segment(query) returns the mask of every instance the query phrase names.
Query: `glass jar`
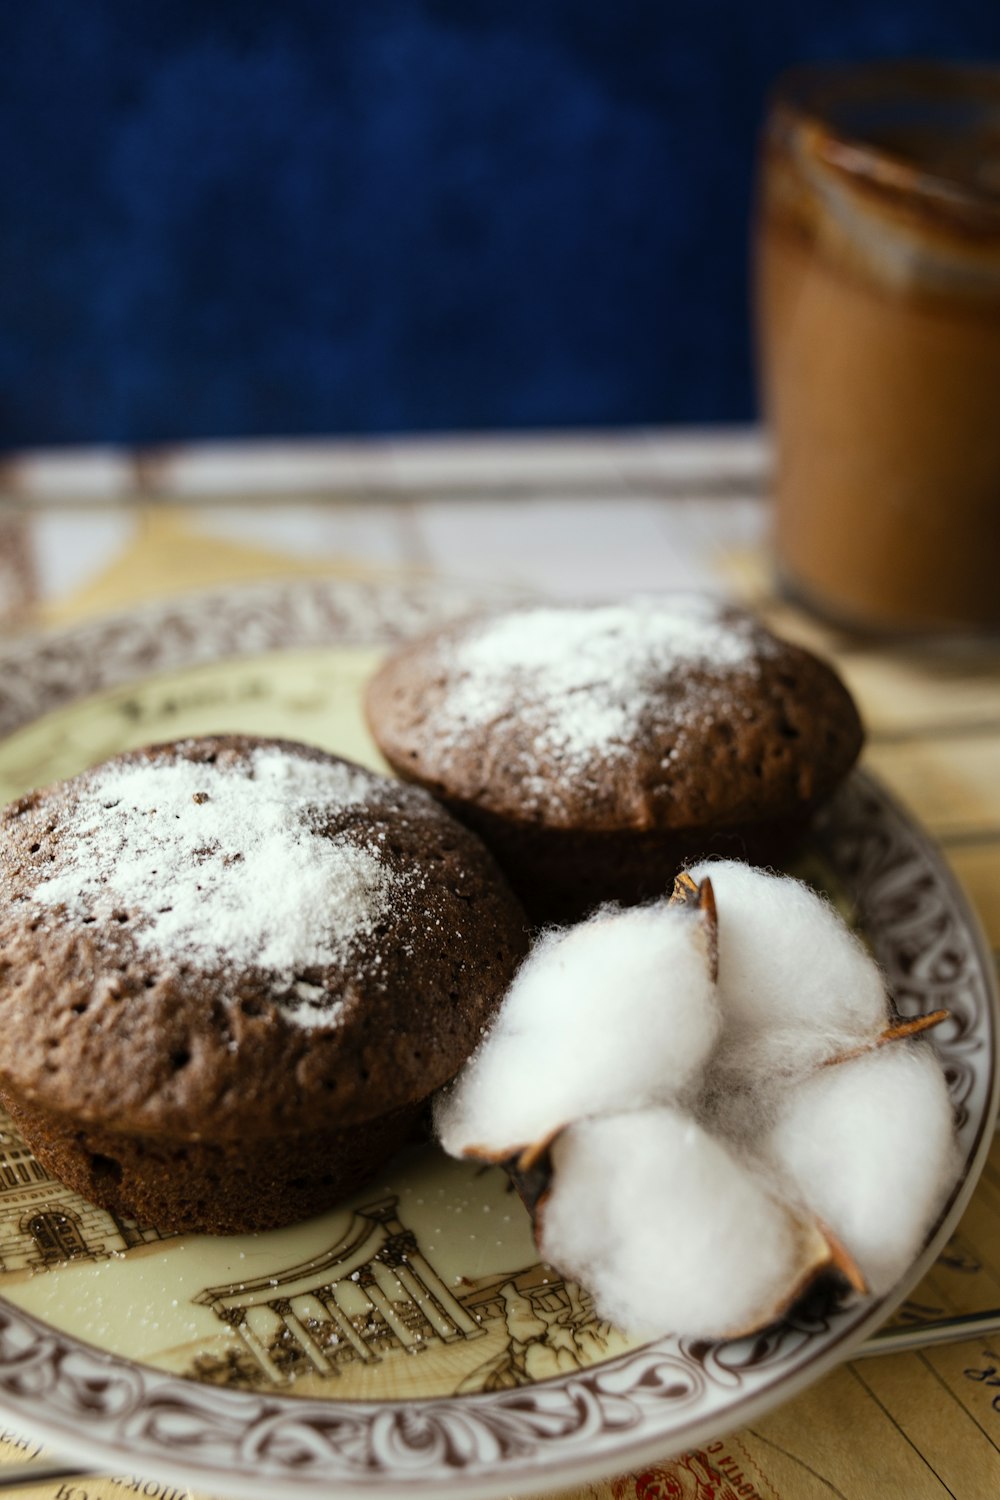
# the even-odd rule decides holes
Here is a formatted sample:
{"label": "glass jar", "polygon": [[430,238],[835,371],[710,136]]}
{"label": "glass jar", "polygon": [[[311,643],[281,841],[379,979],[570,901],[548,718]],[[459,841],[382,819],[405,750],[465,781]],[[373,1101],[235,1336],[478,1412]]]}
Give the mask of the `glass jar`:
{"label": "glass jar", "polygon": [[798,70],[777,88],[764,134],[756,233],[756,291],[762,396],[775,444],[775,540],[779,572],[786,592],[842,625],[885,631],[1000,628],[1000,71],[947,64],[901,63]]}

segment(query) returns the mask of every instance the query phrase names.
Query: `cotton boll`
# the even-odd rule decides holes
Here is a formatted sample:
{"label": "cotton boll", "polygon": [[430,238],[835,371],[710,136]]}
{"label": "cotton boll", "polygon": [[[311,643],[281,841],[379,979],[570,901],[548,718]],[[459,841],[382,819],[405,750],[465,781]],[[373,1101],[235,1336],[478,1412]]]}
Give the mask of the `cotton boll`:
{"label": "cotton boll", "polygon": [[888,1021],[888,1002],[880,972],[857,938],[848,929],[832,906],[800,881],[768,874],[737,861],[704,862],[689,871],[695,880],[711,879],[719,915],[719,995],[723,1016],[723,1034],[719,1059],[724,1071],[738,1066],[741,1053],[746,1057],[747,1071],[762,1076],[775,1071],[792,1076],[867,1040],[873,1042]]}
{"label": "cotton boll", "polygon": [[553,1184],[541,1207],[539,1249],[547,1260],[591,1291],[598,1314],[623,1328],[656,1336],[669,1333],[722,1337],[763,1326],[774,1318],[829,1257],[818,1232],[812,1233],[717,1141],[679,1110],[661,1107],[579,1123],[562,1134],[552,1148]]}
{"label": "cotton boll", "polygon": [[819,1071],[795,1086],[765,1146],[764,1154],[808,1207],[841,1239],[875,1294],[887,1291],[911,1263],[941,1205],[955,1166],[953,1115],[943,1074],[930,1049],[922,1044],[899,1042]]}
{"label": "cotton boll", "polygon": [[456,1156],[476,1148],[500,1155],[537,1142],[559,1128],[586,1115],[612,1112],[678,1094],[699,1074],[715,1042],[720,1021],[707,961],[704,922],[699,912],[661,905],[602,913],[574,928],[543,937],[516,977],[492,1031],[437,1108],[436,1127],[444,1148]]}

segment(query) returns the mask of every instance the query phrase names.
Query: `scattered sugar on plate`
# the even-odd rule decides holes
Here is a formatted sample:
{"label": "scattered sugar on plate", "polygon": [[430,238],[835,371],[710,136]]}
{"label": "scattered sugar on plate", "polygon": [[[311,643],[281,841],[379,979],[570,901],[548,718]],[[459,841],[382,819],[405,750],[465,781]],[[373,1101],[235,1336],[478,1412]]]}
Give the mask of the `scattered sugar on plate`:
{"label": "scattered sugar on plate", "polygon": [[403,878],[383,862],[379,842],[362,843],[344,833],[326,837],[317,826],[324,809],[364,803],[371,778],[359,768],[301,758],[274,748],[257,748],[242,765],[156,760],[111,765],[94,774],[79,792],[62,831],[58,872],[35,888],[33,900],[47,907],[62,906],[77,923],[126,917],[139,950],[202,966],[257,966],[274,974],[273,992],[290,1018],[302,1025],[329,1025],[336,1015],[323,989],[302,979],[302,971],[338,962],[381,920]]}

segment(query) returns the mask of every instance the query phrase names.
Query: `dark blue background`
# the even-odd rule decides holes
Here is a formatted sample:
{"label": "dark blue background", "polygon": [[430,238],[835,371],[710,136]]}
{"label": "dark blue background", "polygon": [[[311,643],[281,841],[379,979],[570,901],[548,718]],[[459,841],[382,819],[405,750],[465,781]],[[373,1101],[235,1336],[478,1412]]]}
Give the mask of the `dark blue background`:
{"label": "dark blue background", "polygon": [[793,60],[914,53],[970,57],[1000,55],[1000,2],[986,0],[843,0],[815,8],[805,0],[712,0],[674,5],[643,0],[246,0],[0,1],[0,447],[47,442],[747,419],[753,412],[744,263],[754,144],[767,85]]}

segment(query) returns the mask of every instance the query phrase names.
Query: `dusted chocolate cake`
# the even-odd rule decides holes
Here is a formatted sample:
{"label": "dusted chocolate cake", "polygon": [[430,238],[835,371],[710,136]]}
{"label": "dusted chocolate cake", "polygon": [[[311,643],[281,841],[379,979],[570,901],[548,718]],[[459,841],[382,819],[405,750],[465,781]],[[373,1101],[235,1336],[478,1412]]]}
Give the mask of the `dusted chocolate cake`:
{"label": "dusted chocolate cake", "polygon": [[371,731],[397,773],[426,787],[487,842],[535,920],[576,917],[603,900],[635,901],[665,893],[681,861],[717,852],[764,860],[780,855],[854,763],[862,742],[862,729],[852,698],[831,668],[804,649],[778,639],[745,612],[698,595],[675,595],[596,607],[544,606],[460,622],[394,652],[370,683],[367,702]]}
{"label": "dusted chocolate cake", "polygon": [[0,1096],[37,1157],[56,1176],[96,1202],[165,1230],[235,1231],[278,1225],[319,1211],[361,1185],[406,1138],[428,1095],[454,1074],[480,1038],[526,947],[524,917],[485,848],[426,794],[304,745],[221,736],[132,751],[67,782],[26,796],[0,813]]}

